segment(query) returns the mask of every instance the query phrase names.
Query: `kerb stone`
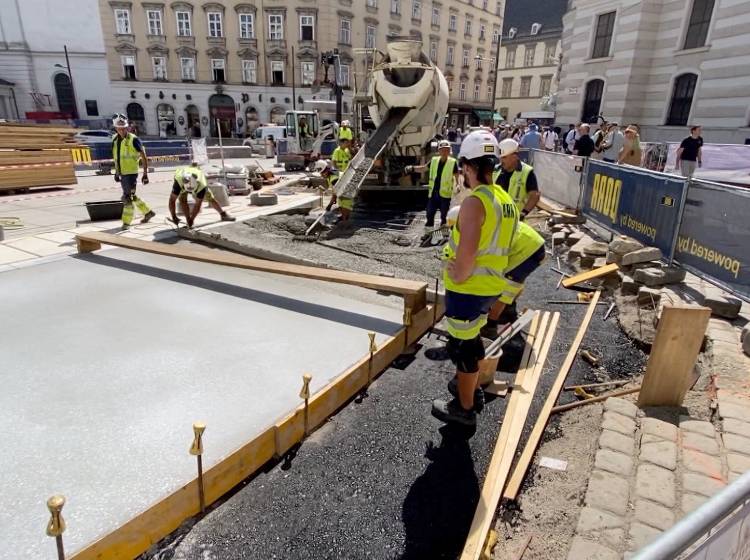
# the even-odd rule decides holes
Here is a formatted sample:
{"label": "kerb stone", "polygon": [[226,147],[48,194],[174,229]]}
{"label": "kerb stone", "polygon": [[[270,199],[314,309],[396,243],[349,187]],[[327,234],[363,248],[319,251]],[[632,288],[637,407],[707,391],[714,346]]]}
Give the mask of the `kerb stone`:
{"label": "kerb stone", "polygon": [[637,500],[635,506],[635,511],[634,516],[637,521],[645,525],[650,526],[663,531],[671,527],[675,521],[674,515],[671,510],[648,500]]}
{"label": "kerb stone", "polygon": [[632,436],[626,436],[611,430],[603,430],[599,440],[599,447],[613,450],[631,456],[633,455],[635,443]]}
{"label": "kerb stone", "polygon": [[635,430],[635,423],[633,419],[611,411],[606,411],[603,416],[602,429],[612,430],[627,436],[631,436]]}
{"label": "kerb stone", "polygon": [[589,480],[589,484],[586,496],[586,505],[600,510],[607,511],[622,516],[626,514],[628,505],[629,491],[629,486],[626,480],[614,474],[596,470],[594,470]]}
{"label": "kerb stone", "polygon": [[638,411],[638,407],[633,403],[621,398],[612,397],[604,401],[604,410],[618,413],[629,418],[634,419]]}
{"label": "kerb stone", "polygon": [[624,476],[630,476],[633,468],[633,461],[631,456],[607,449],[600,449],[596,452],[594,467],[598,469],[610,472]]}
{"label": "kerb stone", "polygon": [[715,315],[729,319],[734,319],[738,317],[741,310],[742,304],[741,300],[727,295],[717,295],[707,295],[703,301],[703,305],[711,309],[712,313]]}
{"label": "kerb stone", "polygon": [[567,557],[568,560],[620,560],[620,554],[595,542],[589,541],[581,537],[576,536],[573,539],[570,550]]}
{"label": "kerb stone", "polygon": [[655,247],[646,247],[624,254],[622,260],[622,265],[626,266],[644,262],[657,261],[662,258],[661,250]]}
{"label": "kerb stone", "polygon": [[663,440],[641,444],[640,455],[640,461],[650,463],[674,471],[677,463],[677,446],[674,442]]}
{"label": "kerb stone", "polygon": [[638,467],[636,479],[636,493],[639,497],[652,500],[668,508],[674,507],[676,502],[675,493],[676,486],[674,474],[668,470],[654,465],[646,464],[642,464]]}

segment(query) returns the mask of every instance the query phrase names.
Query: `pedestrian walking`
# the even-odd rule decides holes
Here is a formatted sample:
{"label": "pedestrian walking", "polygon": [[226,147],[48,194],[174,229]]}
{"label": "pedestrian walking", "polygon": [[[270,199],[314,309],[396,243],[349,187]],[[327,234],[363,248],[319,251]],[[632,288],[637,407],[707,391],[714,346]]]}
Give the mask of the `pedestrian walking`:
{"label": "pedestrian walking", "polygon": [[590,157],[595,149],[595,144],[593,139],[589,135],[590,125],[584,123],[579,126],[579,136],[574,145],[572,152],[573,154],[584,157]]}
{"label": "pedestrian walking", "polygon": [[683,139],[677,151],[676,160],[682,175],[689,178],[692,177],[697,167],[702,167],[702,153],[703,139],[701,136],[701,126],[693,126],[690,130],[690,136]]}
{"label": "pedestrian walking", "polygon": [[543,141],[544,149],[550,151],[555,151],[557,145],[558,139],[558,135],[555,130],[551,127],[546,127],[543,136]]}
{"label": "pedestrian walking", "polygon": [[542,145],[542,139],[541,135],[538,131],[538,126],[533,123],[529,127],[529,131],[521,137],[520,146],[529,149],[541,149]]}
{"label": "pedestrian walking", "polygon": [[632,125],[627,127],[624,133],[624,143],[618,157],[618,163],[641,167],[642,154],[639,136],[637,129]]}
{"label": "pedestrian walking", "polygon": [[563,144],[565,153],[572,155],[575,143],[579,136],[577,128],[580,127],[580,122],[578,126],[571,124],[569,125],[569,129],[565,135]]}
{"label": "pedestrian walking", "polygon": [[141,222],[145,224],[153,218],[155,214],[144,201],[136,195],[136,190],[139,168],[139,159],[142,165],[143,172],[141,181],[145,185],[149,184],[147,155],[140,139],[128,130],[128,120],[124,115],[118,114],[113,118],[113,125],[117,133],[112,140],[112,156],[115,172],[114,181],[121,183],[123,208],[122,215],[122,229],[126,230],[130,228],[134,215],[134,204],[143,215]]}

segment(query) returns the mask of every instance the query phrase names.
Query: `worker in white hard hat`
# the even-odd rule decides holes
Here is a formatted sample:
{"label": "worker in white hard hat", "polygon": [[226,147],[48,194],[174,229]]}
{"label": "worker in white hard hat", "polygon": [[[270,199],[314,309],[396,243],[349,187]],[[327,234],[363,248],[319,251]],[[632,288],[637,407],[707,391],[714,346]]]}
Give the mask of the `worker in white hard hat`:
{"label": "worker in white hard hat", "polygon": [[532,166],[522,161],[519,156],[519,143],[511,138],[499,142],[500,156],[500,166],[493,176],[493,181],[507,191],[515,202],[521,215],[521,221],[535,208],[541,196]]}
{"label": "worker in white hard hat", "polygon": [[141,223],[147,223],[156,215],[145,202],[136,195],[136,190],[140,160],[143,169],[142,182],[145,185],[149,183],[148,170],[148,161],[146,153],[141,141],[135,134],[129,132],[128,121],[124,115],[118,114],[113,117],[113,123],[116,133],[112,140],[112,158],[114,163],[115,181],[121,183],[123,208],[122,215],[122,229],[127,230],[131,225],[134,215],[134,204],[143,215]]}
{"label": "worker in white hard hat", "polygon": [[438,211],[440,212],[441,226],[445,225],[448,212],[454,188],[458,185],[459,171],[457,160],[451,156],[451,144],[446,140],[441,140],[438,144],[438,155],[433,157],[430,162],[423,165],[405,167],[405,173],[422,172],[429,169],[428,188],[428,197],[425,228],[433,230],[435,216]]}
{"label": "worker in white hard hat", "polygon": [[353,141],[353,133],[350,127],[350,120],[343,120],[339,128],[338,137],[339,140],[346,140]]}
{"label": "worker in white hard hat", "polygon": [[498,142],[489,131],[477,130],[464,137],[459,155],[465,185],[471,192],[461,204],[456,224],[452,228],[449,240],[444,249],[445,314],[448,333],[447,353],[456,367],[456,387],[457,397],[450,401],[437,400],[433,402],[432,415],[441,420],[471,426],[476,425],[476,410],[482,406],[483,394],[478,385],[479,362],[486,356],[480,333],[481,328],[486,324],[489,310],[507,285],[503,274],[507,265],[513,237],[518,225],[518,211],[509,194],[493,183],[492,176],[499,154]]}
{"label": "worker in white hard hat", "polygon": [[[215,199],[208,188],[206,177],[196,161],[187,166],[180,167],[176,170],[168,204],[171,217],[170,220],[177,226],[180,221],[176,214],[176,202],[179,198],[181,208],[187,222],[188,227],[192,228],[196,218],[201,211],[204,199],[208,200],[209,204],[219,213],[222,221],[234,222],[236,218],[227,214]],[[192,194],[194,201],[192,212],[188,204],[188,194]]]}

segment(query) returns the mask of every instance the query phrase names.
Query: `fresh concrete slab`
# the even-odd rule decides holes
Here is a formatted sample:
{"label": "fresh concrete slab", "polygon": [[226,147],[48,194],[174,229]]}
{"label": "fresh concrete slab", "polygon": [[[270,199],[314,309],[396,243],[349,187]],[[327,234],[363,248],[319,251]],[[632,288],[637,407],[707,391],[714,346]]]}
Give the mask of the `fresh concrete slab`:
{"label": "fresh concrete slab", "polygon": [[5,542],[1,558],[53,558],[55,542],[44,534],[48,515],[44,500],[56,492],[66,495],[66,550],[71,553],[112,530],[195,476],[195,459],[188,454],[194,420],[206,422],[204,465],[208,468],[299,403],[302,373],[311,373],[314,392],[368,353],[368,331],[376,331],[378,344],[400,329],[401,301],[358,288],[308,281],[116,249],[82,256],[57,258],[44,264],[0,273],[0,284],[7,297],[0,299],[0,316],[12,319],[0,339],[3,366],[0,370],[0,423],[5,426],[4,452],[0,457],[0,490],[5,506],[0,511],[0,541]]}

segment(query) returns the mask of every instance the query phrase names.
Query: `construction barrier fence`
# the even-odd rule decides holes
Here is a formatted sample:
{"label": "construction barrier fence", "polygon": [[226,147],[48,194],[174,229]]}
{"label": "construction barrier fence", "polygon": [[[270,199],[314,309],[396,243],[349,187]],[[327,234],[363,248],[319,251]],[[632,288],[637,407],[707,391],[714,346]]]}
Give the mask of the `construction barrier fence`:
{"label": "construction barrier fence", "polygon": [[747,220],[750,215],[750,189],[724,184],[686,178],[657,171],[587,159],[581,168],[578,158],[557,153],[533,150],[532,161],[543,195],[565,206],[575,209],[609,231],[630,236],[648,245],[661,248],[664,258],[729,291],[750,302],[750,230]]}

